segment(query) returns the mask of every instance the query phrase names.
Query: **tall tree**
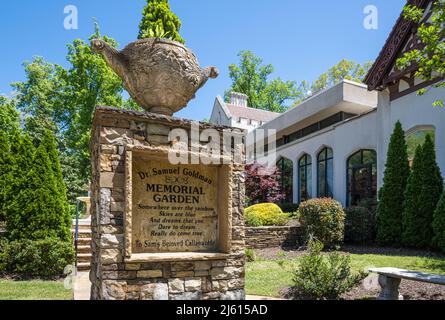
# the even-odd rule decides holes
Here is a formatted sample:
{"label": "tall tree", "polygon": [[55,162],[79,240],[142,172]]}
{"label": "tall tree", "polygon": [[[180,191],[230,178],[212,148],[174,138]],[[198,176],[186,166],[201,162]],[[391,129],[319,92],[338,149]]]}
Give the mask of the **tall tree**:
{"label": "tall tree", "polygon": [[186,41],[181,37],[179,33],[181,26],[181,20],[171,11],[168,0],[147,0],[147,3],[143,10],[143,17],[139,27],[139,39],[150,38],[166,38],[183,43]]}
{"label": "tall tree", "polygon": [[[420,25],[418,29],[418,36],[423,44],[420,48],[416,46],[416,48],[408,51],[397,61],[398,68],[402,70],[410,66],[414,63],[418,66],[416,76],[422,78],[427,81],[435,79],[442,79],[433,86],[438,87],[445,87],[445,56],[445,44],[444,46],[445,31],[444,27],[445,21],[445,2],[442,0],[437,0],[433,2],[432,11],[432,15],[428,22],[421,22],[425,14],[424,10],[413,5],[407,5],[404,9],[404,14],[405,18],[414,21]],[[444,106],[444,99],[440,99],[434,102],[434,106]],[[418,94],[424,94],[428,89],[421,89]]]}
{"label": "tall tree", "polygon": [[13,178],[12,173],[14,164],[13,159],[11,155],[10,149],[10,145],[8,140],[8,136],[5,130],[0,130],[0,193],[0,221],[4,220],[6,216],[7,205],[9,204],[11,182]]}
{"label": "tall tree", "polygon": [[[118,107],[122,107],[124,101],[122,97],[123,88],[122,81],[106,63],[101,56],[93,52],[88,44],[82,40],[78,39],[68,46],[68,54],[66,58],[70,65],[69,69],[64,72],[64,85],[61,93],[62,97],[62,101],[65,106],[66,116],[64,120],[66,124],[66,129],[64,133],[64,141],[70,153],[77,158],[80,168],[80,172],[83,180],[87,181],[90,176],[90,161],[88,144],[89,144],[92,119],[96,106],[103,105]],[[96,24],[96,31],[89,39],[100,38],[114,47],[118,47],[116,41],[106,36],[102,37]]]}
{"label": "tall tree", "polygon": [[353,61],[349,60],[343,59],[336,65],[331,68],[325,73],[322,74],[312,85],[312,92],[317,92],[326,89],[335,85],[339,83],[344,80],[348,80],[357,82],[361,83],[372,65],[372,63],[368,62],[362,65]]}
{"label": "tall tree", "polygon": [[383,187],[379,190],[379,201],[377,211],[377,241],[382,244],[387,245],[400,245],[402,236],[402,217],[404,210],[404,205],[405,199],[404,195],[410,170],[409,166],[405,136],[401,123],[397,122],[393,133],[391,137],[387,155],[386,167],[384,175]]}
{"label": "tall tree", "polygon": [[49,238],[55,238],[65,241],[70,241],[70,219],[67,219],[63,201],[57,191],[57,184],[52,170],[52,166],[45,147],[42,143],[37,149],[33,160],[31,168],[26,175],[26,182],[18,192],[11,204],[11,210],[7,216],[7,235],[10,240],[20,240],[24,239],[39,240]]}
{"label": "tall tree", "polygon": [[438,249],[445,253],[445,191],[442,195],[434,214],[433,223],[433,231],[434,233],[432,246]]}
{"label": "tall tree", "polygon": [[403,216],[403,243],[407,246],[411,247],[424,248],[428,247],[432,244],[433,232],[433,215],[443,190],[443,180],[438,166],[436,160],[436,155],[433,141],[429,135],[427,135],[424,145],[417,148],[412,170],[408,183],[405,195],[405,210]]}
{"label": "tall tree", "polygon": [[276,112],[284,112],[291,106],[293,102],[303,94],[295,81],[283,81],[279,78],[270,81],[269,78],[274,71],[272,64],[263,65],[263,60],[249,51],[241,51],[238,55],[240,59],[239,65],[233,64],[229,66],[230,76],[232,80],[232,85],[230,89],[226,91],[225,96],[226,101],[229,101],[231,92],[237,92],[245,94],[249,97],[249,107],[260,109]]}
{"label": "tall tree", "polygon": [[24,66],[26,77],[25,82],[16,82],[11,85],[16,92],[16,106],[25,115],[24,124],[25,130],[29,133],[34,143],[37,145],[43,137],[45,131],[48,129],[57,134],[59,130],[58,125],[60,118],[60,114],[63,108],[60,105],[59,89],[63,86],[61,82],[60,74],[62,70],[60,66],[46,62],[42,57],[35,57],[32,62],[25,62]]}
{"label": "tall tree", "polygon": [[20,113],[16,110],[15,101],[6,97],[0,95],[0,130],[3,130],[6,135],[10,137],[17,131],[19,130],[20,126]]}
{"label": "tall tree", "polygon": [[69,209],[68,205],[67,196],[67,190],[62,173],[59,154],[58,147],[56,140],[53,134],[48,130],[45,133],[41,143],[45,149],[48,155],[50,161],[52,173],[53,173],[56,184],[56,190],[58,195],[63,203],[64,207],[64,211],[59,213],[66,217],[70,217]]}

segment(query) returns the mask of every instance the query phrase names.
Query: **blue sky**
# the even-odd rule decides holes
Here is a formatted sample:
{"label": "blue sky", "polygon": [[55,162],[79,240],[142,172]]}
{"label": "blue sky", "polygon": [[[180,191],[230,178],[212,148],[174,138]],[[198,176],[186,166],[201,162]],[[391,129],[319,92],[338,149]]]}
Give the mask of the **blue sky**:
{"label": "blue sky", "polygon": [[[312,81],[343,58],[362,62],[374,60],[378,55],[406,0],[311,0],[170,0],[171,7],[183,22],[181,33],[196,54],[202,66],[216,65],[220,70],[220,78],[209,81],[187,108],[176,115],[198,120],[209,118],[215,97],[224,93],[231,83],[228,74],[228,65],[238,61],[237,54],[240,50],[250,50],[275,67],[274,77],[280,77],[285,80]],[[22,62],[36,56],[43,56],[47,61],[65,65],[66,45],[77,38],[87,39],[93,32],[93,16],[100,22],[102,33],[117,39],[121,47],[137,38],[139,24],[145,0],[46,0],[42,1],[24,0],[5,0],[1,2],[0,19],[1,50],[0,69],[0,93],[7,94],[11,93],[10,82],[24,80]],[[65,5],[76,5],[79,13],[79,30],[65,30],[63,26]],[[367,30],[363,27],[364,9],[367,5],[375,5],[379,11],[379,25],[377,30]]]}

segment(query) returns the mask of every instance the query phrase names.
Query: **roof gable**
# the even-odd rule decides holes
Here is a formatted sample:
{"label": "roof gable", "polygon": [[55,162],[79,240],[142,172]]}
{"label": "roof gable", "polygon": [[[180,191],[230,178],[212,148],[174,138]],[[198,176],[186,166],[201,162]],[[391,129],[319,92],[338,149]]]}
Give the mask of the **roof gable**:
{"label": "roof gable", "polygon": [[234,117],[237,121],[241,118],[252,120],[259,122],[268,122],[274,119],[281,114],[264,110],[241,106],[238,106],[230,104],[225,104],[230,113],[232,117]]}
{"label": "roof gable", "polygon": [[[374,64],[367,75],[364,81],[368,86],[368,90],[383,89],[387,86],[388,77],[391,73],[391,78],[398,76],[403,77],[402,72],[398,75],[394,68],[396,61],[405,48],[410,49],[407,45],[413,38],[416,33],[418,25],[413,21],[405,19],[402,12],[391,32],[384,46]],[[432,0],[408,0],[406,5],[414,5],[420,8],[425,9],[434,1]]]}

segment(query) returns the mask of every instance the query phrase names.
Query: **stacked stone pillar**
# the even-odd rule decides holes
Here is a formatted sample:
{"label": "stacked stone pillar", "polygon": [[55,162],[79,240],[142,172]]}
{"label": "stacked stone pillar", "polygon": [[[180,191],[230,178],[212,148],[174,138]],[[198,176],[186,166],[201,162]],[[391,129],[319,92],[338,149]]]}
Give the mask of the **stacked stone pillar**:
{"label": "stacked stone pillar", "polygon": [[[134,241],[132,237],[132,207],[131,167],[132,155],[136,152],[143,154],[166,153],[172,146],[167,134],[173,129],[180,128],[190,131],[191,125],[190,121],[155,114],[126,111],[105,107],[98,107],[94,117],[91,143],[92,167],[92,195],[91,208],[92,230],[92,262],[90,278],[92,284],[91,295],[92,300],[207,300],[211,299],[240,300],[244,299],[245,273],[243,201],[244,203],[244,165],[233,161],[221,169],[225,176],[218,175],[220,195],[221,208],[218,212],[218,248],[211,252],[150,252],[146,254],[133,254]],[[201,129],[215,129],[219,132],[228,131],[235,135],[244,135],[230,128],[201,123]]]}

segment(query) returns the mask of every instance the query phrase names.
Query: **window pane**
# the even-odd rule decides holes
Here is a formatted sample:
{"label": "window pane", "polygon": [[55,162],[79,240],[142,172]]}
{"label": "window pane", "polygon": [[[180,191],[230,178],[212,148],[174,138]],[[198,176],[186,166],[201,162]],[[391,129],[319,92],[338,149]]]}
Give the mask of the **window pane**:
{"label": "window pane", "polygon": [[434,128],[428,129],[424,128],[411,133],[407,135],[406,139],[408,150],[408,156],[411,162],[414,158],[415,152],[417,146],[421,145],[425,142],[426,134],[427,136],[429,134],[432,138],[434,143],[435,141],[435,130]]}
{"label": "window pane", "polygon": [[318,157],[318,161],[322,161],[326,159],[326,149],[323,149],[320,153]]}
{"label": "window pane", "polygon": [[318,168],[318,196],[320,197],[324,197],[326,194],[326,163],[323,161],[319,163]]}
{"label": "window pane", "polygon": [[361,152],[359,151],[349,158],[349,163],[348,167],[350,168],[356,165],[358,165],[362,164],[361,157]]}
{"label": "window pane", "polygon": [[327,161],[327,189],[326,196],[332,198],[333,196],[333,161],[332,159]]}
{"label": "window pane", "polygon": [[331,148],[327,148],[327,158],[333,158],[333,150]]}
{"label": "window pane", "polygon": [[363,151],[363,164],[376,164],[377,162],[377,154],[375,151],[371,150],[367,150]]}
{"label": "window pane", "polygon": [[309,165],[307,168],[307,191],[308,195],[307,198],[310,199],[312,198],[312,167]]}

